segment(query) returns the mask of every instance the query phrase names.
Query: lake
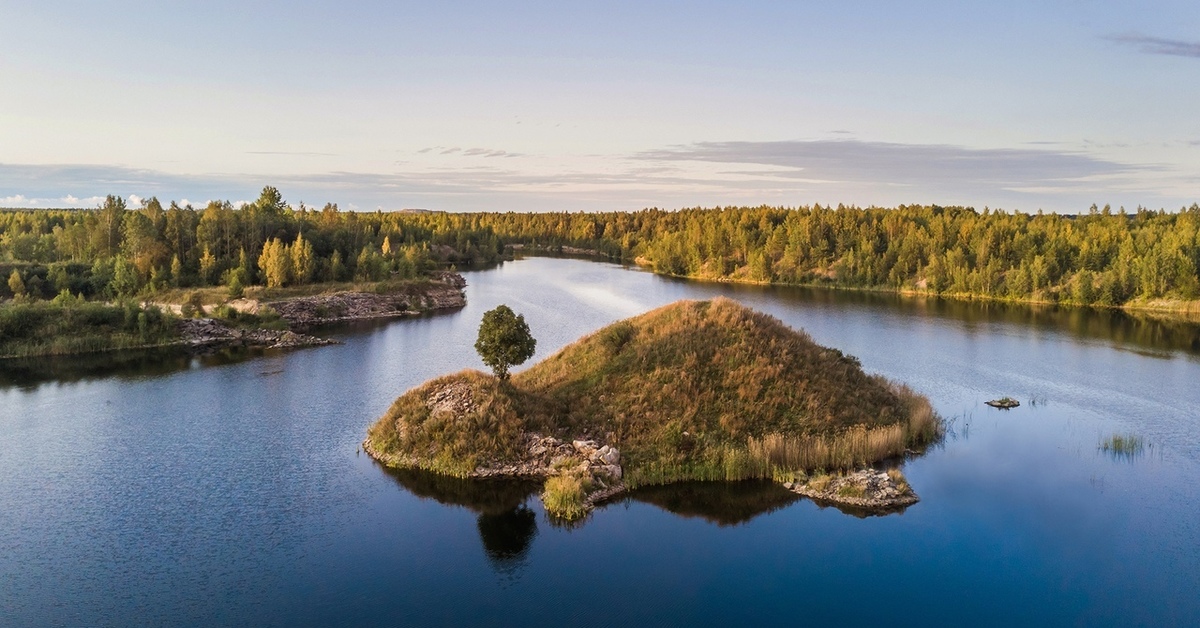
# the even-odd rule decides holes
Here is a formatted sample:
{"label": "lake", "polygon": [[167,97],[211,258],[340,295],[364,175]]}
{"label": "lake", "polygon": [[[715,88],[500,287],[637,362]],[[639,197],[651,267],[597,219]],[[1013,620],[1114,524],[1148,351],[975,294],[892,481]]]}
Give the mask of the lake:
{"label": "lake", "polygon": [[[683,282],[600,262],[532,257],[467,274],[467,308],[440,315],[325,330],[344,345],[251,355],[42,361],[0,374],[0,625],[598,625],[645,624],[1200,625],[1200,326],[1115,313],[907,299],[889,295]],[[466,482],[385,470],[358,450],[367,429],[403,391],[439,374],[483,366],[472,348],[482,313],[503,302],[525,316],[539,344],[535,362],[591,330],[671,301],[726,295],[809,333],[816,341],[859,357],[865,368],[926,393],[950,425],[945,442],[903,468],[922,501],[899,514],[866,518],[798,498],[769,483],[695,484],[654,488],[608,504],[577,525],[563,526],[548,520],[530,484]],[[1145,445],[1126,455],[1101,450],[1101,442],[1114,434],[1133,434]],[[1009,394],[1022,407],[997,411],[982,402]]]}

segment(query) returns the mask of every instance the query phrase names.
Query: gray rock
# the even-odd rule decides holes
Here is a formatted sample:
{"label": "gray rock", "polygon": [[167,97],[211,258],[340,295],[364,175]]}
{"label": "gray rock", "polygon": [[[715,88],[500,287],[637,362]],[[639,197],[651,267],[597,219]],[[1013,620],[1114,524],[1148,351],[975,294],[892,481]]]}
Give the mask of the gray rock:
{"label": "gray rock", "polygon": [[622,470],[620,466],[616,465],[601,465],[603,466],[594,467],[594,471],[608,476],[616,480],[620,480],[622,477]]}

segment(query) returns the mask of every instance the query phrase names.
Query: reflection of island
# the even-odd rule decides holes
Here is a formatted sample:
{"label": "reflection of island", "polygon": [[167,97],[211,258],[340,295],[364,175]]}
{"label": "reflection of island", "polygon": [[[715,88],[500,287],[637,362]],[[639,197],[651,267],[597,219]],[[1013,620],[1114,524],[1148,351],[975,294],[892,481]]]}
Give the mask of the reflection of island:
{"label": "reflection of island", "polygon": [[684,482],[666,485],[646,486],[630,492],[627,499],[651,504],[677,515],[685,517],[697,517],[721,526],[730,526],[743,524],[758,516],[781,509],[800,499],[798,495],[784,488],[777,482],[752,480],[735,482]]}
{"label": "reflection of island", "polygon": [[[733,526],[740,525],[760,516],[786,508],[803,497],[775,482],[756,480],[732,482],[688,482],[642,487],[627,494],[626,499],[651,504],[678,516],[700,518],[720,526]],[[902,513],[908,506],[902,505],[891,507],[863,507],[827,500],[808,498],[820,508],[834,507],[841,513],[860,518]]]}
{"label": "reflection of island", "polygon": [[514,575],[523,566],[531,544],[537,533],[536,514],[524,503],[541,488],[539,483],[519,480],[474,480],[460,479],[418,470],[389,468],[380,465],[390,477],[415,496],[448,505],[459,506],[478,513],[477,526],[486,556],[493,569],[504,574]]}

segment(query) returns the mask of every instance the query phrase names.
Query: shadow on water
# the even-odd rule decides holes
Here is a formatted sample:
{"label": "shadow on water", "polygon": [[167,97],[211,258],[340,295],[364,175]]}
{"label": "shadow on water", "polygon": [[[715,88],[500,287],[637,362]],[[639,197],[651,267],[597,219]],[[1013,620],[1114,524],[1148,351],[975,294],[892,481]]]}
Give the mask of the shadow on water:
{"label": "shadow on water", "polygon": [[51,382],[66,383],[114,377],[121,379],[137,379],[163,376],[194,368],[230,364],[265,354],[271,350],[226,347],[198,353],[194,348],[171,347],[165,348],[116,351],[77,355],[11,359],[0,360],[0,389],[17,387],[35,389],[42,384]]}
{"label": "shadow on water", "polygon": [[377,463],[375,464],[406,490],[419,498],[430,499],[442,504],[462,507],[477,513],[477,529],[487,558],[494,571],[513,576],[524,566],[533,540],[537,535],[537,518],[535,512],[527,506],[528,499],[540,490],[541,482],[526,480],[472,480],[455,478],[418,470],[389,468]]}
{"label": "shadow on water", "polygon": [[[763,286],[739,284],[720,284],[722,289],[732,294],[759,294],[783,301],[800,301],[808,304],[830,306],[853,306],[884,309],[891,315],[898,314],[923,318],[931,317],[961,321],[969,327],[975,325],[1006,324],[1067,333],[1078,338],[1110,342],[1118,349],[1134,351],[1149,357],[1169,358],[1172,351],[1181,351],[1200,356],[1200,321],[1194,314],[1157,312],[979,300],[975,301],[888,293],[791,286]],[[662,277],[664,281],[695,285],[693,280]]]}
{"label": "shadow on water", "polygon": [[495,570],[508,574],[514,573],[524,566],[532,542],[537,533],[536,513],[524,504],[512,510],[498,514],[479,514],[477,521],[477,527],[488,561]]}
{"label": "shadow on water", "polygon": [[414,469],[394,469],[375,462],[378,467],[410,493],[420,498],[431,499],[445,505],[459,506],[480,514],[495,515],[513,511],[527,502],[528,498],[540,491],[541,483],[535,480],[511,479],[462,479]]}
{"label": "shadow on water", "polygon": [[[253,347],[175,347],[110,351],[74,355],[0,359],[0,389],[16,387],[34,389],[45,383],[67,383],[108,378],[133,379],[164,376],[194,368],[226,365],[268,355],[276,355],[293,349],[276,349]],[[304,332],[321,337],[367,335],[378,332],[398,321],[423,319],[457,313],[461,309],[451,309],[413,316],[345,321],[307,328]],[[261,375],[274,375],[280,371],[272,371]],[[296,350],[313,350],[320,347],[310,347]]]}

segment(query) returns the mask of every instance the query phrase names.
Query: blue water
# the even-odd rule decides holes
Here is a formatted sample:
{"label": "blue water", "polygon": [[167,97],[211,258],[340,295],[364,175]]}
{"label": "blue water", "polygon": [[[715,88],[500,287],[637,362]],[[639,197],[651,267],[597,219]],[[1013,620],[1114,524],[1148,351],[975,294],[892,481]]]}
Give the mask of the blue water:
{"label": "blue water", "polygon": [[[537,258],[467,274],[468,307],[456,313],[335,330],[341,345],[239,359],[187,359],[67,372],[56,378],[9,378],[0,388],[0,625],[422,625],[773,624],[1196,625],[1200,623],[1200,337],[1195,325],[1157,323],[1112,314],[913,301],[867,295],[688,283],[594,262]],[[725,294],[809,332],[816,341],[858,356],[865,367],[926,393],[951,426],[945,443],[904,468],[923,501],[899,514],[863,518],[775,492],[771,485],[684,487],[618,500],[571,528],[552,524],[526,486],[457,483],[384,471],[358,450],[367,428],[401,392],[435,375],[481,365],[472,347],[481,314],[502,301],[525,315],[539,343],[537,360],[592,329],[671,301]],[[1112,433],[1136,433],[1149,445],[1133,458],[1110,457],[1097,446]],[[1023,402],[1013,411],[992,410],[981,402],[1007,394]]]}

